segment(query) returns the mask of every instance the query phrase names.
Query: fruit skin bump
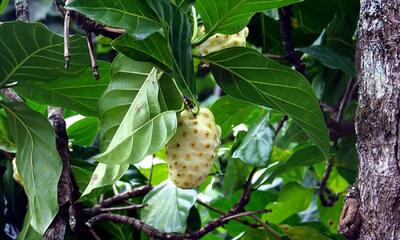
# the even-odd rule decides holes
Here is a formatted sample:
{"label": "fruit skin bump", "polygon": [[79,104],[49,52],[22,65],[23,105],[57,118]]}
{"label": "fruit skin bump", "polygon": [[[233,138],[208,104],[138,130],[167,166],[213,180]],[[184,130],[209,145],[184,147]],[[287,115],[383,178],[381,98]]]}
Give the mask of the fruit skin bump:
{"label": "fruit skin bump", "polygon": [[199,112],[194,115],[191,111],[185,110],[180,113],[178,117],[178,126],[176,134],[167,145],[167,159],[170,178],[176,186],[185,189],[190,189],[199,186],[206,178],[209,173],[216,155],[217,150],[220,144],[221,129],[215,122],[214,116],[210,110],[206,108],[201,108]]}
{"label": "fruit skin bump", "polygon": [[[246,27],[239,32],[235,34],[229,35],[225,35],[217,33],[209,38],[196,49],[196,50],[200,56],[205,56],[213,52],[219,51],[227,48],[236,47],[245,47],[246,45],[246,39],[249,33],[249,29]],[[200,29],[200,35],[204,34],[204,27],[203,27],[201,28]]]}

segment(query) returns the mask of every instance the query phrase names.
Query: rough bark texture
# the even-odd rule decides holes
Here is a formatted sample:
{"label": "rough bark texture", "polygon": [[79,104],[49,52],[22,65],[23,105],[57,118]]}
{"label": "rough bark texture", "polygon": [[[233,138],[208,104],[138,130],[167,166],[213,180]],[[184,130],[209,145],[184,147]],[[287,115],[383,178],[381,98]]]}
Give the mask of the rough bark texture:
{"label": "rough bark texture", "polygon": [[356,121],[356,130],[358,138],[357,147],[360,163],[359,167],[358,186],[360,197],[360,205],[359,212],[361,219],[361,226],[358,239],[369,240],[391,240],[400,239],[400,201],[399,134],[400,110],[400,0],[395,0],[362,0],[359,28],[359,41],[358,45],[359,57],[359,104]]}

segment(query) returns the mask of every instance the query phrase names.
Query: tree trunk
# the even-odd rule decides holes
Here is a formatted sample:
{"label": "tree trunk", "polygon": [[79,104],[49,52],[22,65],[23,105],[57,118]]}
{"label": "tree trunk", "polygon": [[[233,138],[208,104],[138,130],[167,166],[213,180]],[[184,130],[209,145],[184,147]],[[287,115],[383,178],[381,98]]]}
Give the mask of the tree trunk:
{"label": "tree trunk", "polygon": [[359,64],[358,68],[359,92],[359,104],[356,117],[357,149],[360,163],[359,164],[358,187],[360,200],[359,215],[361,219],[361,224],[358,239],[367,240],[390,240],[400,239],[400,158],[399,147],[400,99],[400,0],[364,0],[361,4],[361,10],[359,26],[359,40],[358,44]]}

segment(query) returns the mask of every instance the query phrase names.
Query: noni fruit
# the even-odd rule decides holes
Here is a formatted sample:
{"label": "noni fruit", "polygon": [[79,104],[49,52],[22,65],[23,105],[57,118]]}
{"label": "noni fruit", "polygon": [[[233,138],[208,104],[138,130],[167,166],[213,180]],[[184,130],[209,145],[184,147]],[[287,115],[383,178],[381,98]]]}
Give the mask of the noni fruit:
{"label": "noni fruit", "polygon": [[167,145],[167,159],[170,178],[176,186],[186,189],[195,188],[203,182],[209,173],[216,155],[216,152],[220,144],[221,128],[215,124],[215,120],[211,111],[206,108],[201,108],[199,112],[194,115],[191,111],[185,110],[180,113],[178,117],[178,126],[176,134]]}

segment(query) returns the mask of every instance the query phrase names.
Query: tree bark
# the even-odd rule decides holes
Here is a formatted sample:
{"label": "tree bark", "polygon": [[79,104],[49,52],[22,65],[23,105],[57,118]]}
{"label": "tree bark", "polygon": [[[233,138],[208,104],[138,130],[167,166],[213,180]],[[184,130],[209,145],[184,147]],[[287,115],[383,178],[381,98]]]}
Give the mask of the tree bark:
{"label": "tree bark", "polygon": [[361,5],[358,48],[359,61],[358,65],[359,95],[359,104],[356,116],[357,149],[359,158],[359,172],[357,185],[359,192],[359,207],[358,211],[361,222],[357,239],[368,240],[391,240],[400,239],[400,167],[399,138],[400,108],[400,0],[364,0]]}

